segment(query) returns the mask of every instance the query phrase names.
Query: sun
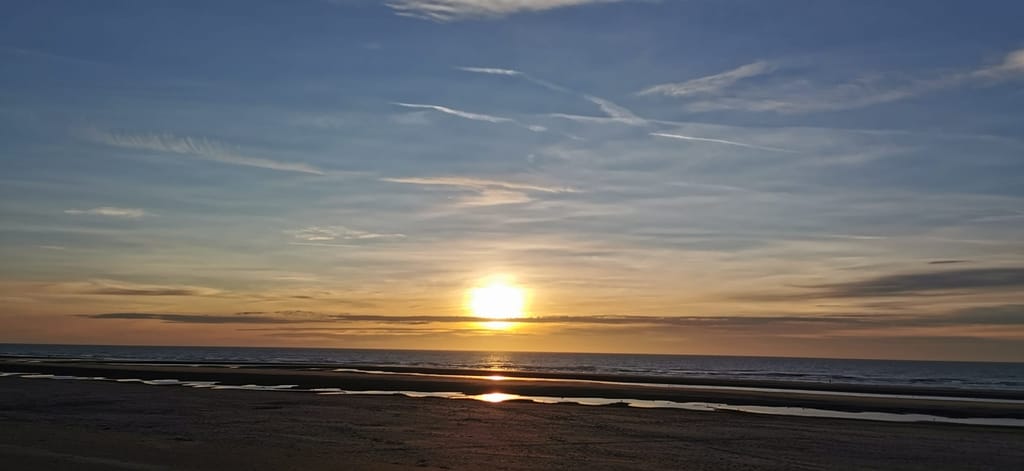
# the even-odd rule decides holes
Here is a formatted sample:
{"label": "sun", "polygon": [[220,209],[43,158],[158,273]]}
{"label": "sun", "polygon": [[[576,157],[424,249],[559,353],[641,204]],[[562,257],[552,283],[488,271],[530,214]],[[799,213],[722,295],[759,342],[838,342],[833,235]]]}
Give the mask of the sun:
{"label": "sun", "polygon": [[504,282],[497,281],[486,285],[470,289],[468,303],[470,311],[477,317],[498,320],[519,318],[524,316],[525,300],[526,296],[523,289]]}

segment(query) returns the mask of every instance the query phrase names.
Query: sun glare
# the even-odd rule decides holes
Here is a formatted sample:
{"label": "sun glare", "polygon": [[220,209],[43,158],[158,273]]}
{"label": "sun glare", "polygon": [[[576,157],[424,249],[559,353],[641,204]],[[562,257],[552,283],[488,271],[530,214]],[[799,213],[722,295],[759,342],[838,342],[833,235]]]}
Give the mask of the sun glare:
{"label": "sun glare", "polygon": [[519,318],[524,316],[525,300],[525,293],[521,288],[502,282],[494,282],[490,284],[472,289],[469,294],[469,308],[474,316],[482,318],[499,320]]}
{"label": "sun glare", "polygon": [[502,393],[498,392],[482,394],[476,396],[472,396],[472,398],[486,402],[494,403],[498,403],[507,401],[519,398],[520,396],[513,394]]}

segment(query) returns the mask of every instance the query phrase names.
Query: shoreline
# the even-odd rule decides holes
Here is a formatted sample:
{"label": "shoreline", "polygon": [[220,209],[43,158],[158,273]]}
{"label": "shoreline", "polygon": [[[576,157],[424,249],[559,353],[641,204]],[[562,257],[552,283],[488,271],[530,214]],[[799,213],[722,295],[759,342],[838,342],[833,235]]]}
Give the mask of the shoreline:
{"label": "shoreline", "polygon": [[515,402],[494,403],[381,396],[326,396],[249,391],[174,388],[98,381],[46,381],[9,377],[0,381],[0,462],[13,469],[61,470],[65,469],[196,470],[235,469],[370,469],[389,470],[562,469],[591,471],[685,469],[720,470],[859,469],[1011,469],[1024,460],[1024,431],[1015,428],[921,423],[888,423],[840,419],[773,416],[728,412],[704,412],[562,405],[540,406]]}
{"label": "shoreline", "polygon": [[[845,412],[873,412],[895,414],[918,414],[950,418],[997,419],[1024,419],[1024,409],[1017,395],[998,391],[986,398],[962,398],[963,390],[944,390],[947,396],[922,397],[922,388],[859,388],[846,394],[837,394],[835,389],[783,389],[778,382],[744,382],[744,387],[737,387],[735,382],[712,384],[697,382],[690,384],[647,384],[616,381],[605,382],[574,378],[527,378],[500,371],[502,377],[516,379],[497,379],[487,376],[447,375],[430,373],[420,374],[409,371],[381,374],[310,367],[250,366],[226,367],[73,361],[15,361],[0,358],[0,372],[82,377],[102,377],[110,379],[165,380],[212,382],[227,386],[259,385],[263,386],[294,385],[295,389],[394,392],[410,391],[434,393],[441,392],[457,392],[468,396],[498,393],[529,397],[572,398],[594,398],[645,401],[671,401],[677,403],[706,403],[741,406],[801,408]],[[488,371],[492,376],[500,372]]]}
{"label": "shoreline", "polygon": [[193,368],[197,367],[260,370],[348,372],[371,374],[393,374],[444,378],[487,379],[498,377],[516,380],[544,380],[588,382],[615,385],[684,386],[704,386],[720,388],[744,388],[778,390],[835,392],[840,393],[1010,400],[1024,400],[1024,390],[992,388],[986,389],[920,385],[801,381],[793,380],[718,378],[697,375],[691,376],[591,373],[548,371],[381,365],[353,363],[180,361],[158,360],[133,360],[129,359],[105,360],[66,358],[27,357],[0,355],[0,367],[11,364],[79,365],[107,365],[119,367],[170,367]]}

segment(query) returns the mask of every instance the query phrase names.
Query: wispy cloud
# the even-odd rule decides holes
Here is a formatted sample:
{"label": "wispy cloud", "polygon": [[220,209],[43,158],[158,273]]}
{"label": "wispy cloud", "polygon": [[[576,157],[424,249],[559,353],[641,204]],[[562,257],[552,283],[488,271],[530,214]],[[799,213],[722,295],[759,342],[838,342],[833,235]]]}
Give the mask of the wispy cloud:
{"label": "wispy cloud", "polygon": [[149,133],[145,134],[134,134],[94,131],[89,131],[84,134],[92,141],[115,147],[146,150],[183,155],[228,164],[261,168],[279,171],[322,175],[326,173],[315,167],[302,163],[281,161],[238,154],[220,143],[203,138],[181,137],[166,133],[162,134]]}
{"label": "wispy cloud", "polygon": [[347,244],[327,242],[291,242],[287,245],[301,246],[312,247],[333,247],[354,248],[359,247],[355,244]]}
{"label": "wispy cloud", "polygon": [[451,187],[470,191],[475,194],[459,199],[457,205],[466,207],[483,206],[489,206],[526,203],[533,200],[529,193],[575,193],[579,190],[568,187],[549,186],[507,181],[462,177],[408,177],[406,178],[383,178],[382,181],[418,185]]}
{"label": "wispy cloud", "polygon": [[[1024,305],[1008,304],[964,308],[941,313],[896,315],[890,314],[775,315],[757,316],[738,315],[718,316],[584,315],[563,315],[522,317],[511,321],[522,324],[554,324],[567,325],[683,327],[693,329],[770,329],[776,332],[783,331],[799,326],[825,331],[833,329],[875,329],[881,327],[948,327],[977,325],[982,326],[1024,326]],[[154,320],[170,323],[213,324],[297,324],[328,323],[338,325],[352,323],[371,323],[391,325],[462,324],[487,320],[475,317],[452,315],[330,314],[305,311],[277,311],[273,312],[243,312],[231,314],[192,314],[131,312],[84,314],[79,316],[94,319]]]}
{"label": "wispy cloud", "polygon": [[518,77],[545,88],[555,91],[561,92],[576,93],[567,88],[546,80],[541,79],[521,71],[510,69],[486,67],[456,67],[456,69],[468,72],[491,75],[496,75]]}
{"label": "wispy cloud", "polygon": [[[1004,267],[1002,268],[969,268],[953,270],[912,272],[881,275],[854,281],[798,286],[806,291],[801,292],[744,296],[739,296],[735,299],[763,301],[781,301],[833,299],[906,298],[979,295],[999,292],[1013,294],[1024,288],[1024,267]],[[939,261],[939,266],[958,263],[961,261]]]}
{"label": "wispy cloud", "polygon": [[406,177],[404,178],[383,178],[382,181],[420,185],[435,185],[459,187],[474,189],[501,188],[512,190],[520,190],[550,193],[574,193],[579,191],[570,187],[549,186],[499,180],[464,177]]}
{"label": "wispy cloud", "polygon": [[632,125],[644,125],[648,121],[639,117],[631,111],[608,100],[590,95],[584,95],[584,98],[595,104],[606,114],[613,119],[620,122]]}
{"label": "wispy cloud", "polygon": [[419,109],[427,109],[455,116],[469,120],[496,123],[505,123],[514,124],[525,128],[535,132],[542,132],[547,129],[542,126],[525,124],[513,119],[485,114],[468,112],[438,105],[421,104],[417,104],[396,102],[395,105],[408,108]]}
{"label": "wispy cloud", "polygon": [[590,4],[621,2],[625,0],[396,0],[386,4],[400,15],[420,18],[443,22],[480,18],[495,18],[523,12],[534,12]]}
{"label": "wispy cloud", "polygon": [[49,286],[47,290],[70,294],[125,296],[209,296],[218,294],[219,290],[205,287],[182,285],[160,285],[144,284],[104,279],[95,279],[82,282],[71,282],[54,284]]}
{"label": "wispy cloud", "polygon": [[240,314],[228,315],[181,314],[137,313],[103,313],[81,316],[86,318],[99,319],[142,320],[156,320],[168,323],[201,324],[284,324],[300,322],[308,322],[273,316]]}
{"label": "wispy cloud", "polygon": [[143,209],[133,208],[104,207],[100,207],[88,209],[70,209],[64,210],[64,213],[74,215],[92,215],[119,218],[137,219],[147,215]]}
{"label": "wispy cloud", "polygon": [[520,71],[509,69],[485,67],[457,67],[458,70],[477,73],[497,75],[518,76],[523,76],[527,75]]}
{"label": "wispy cloud", "polygon": [[[584,116],[554,112],[551,117],[589,123],[613,124],[623,124],[633,126],[647,126],[658,127],[673,123],[665,121],[649,120],[607,99],[572,90],[514,69],[486,67],[458,67],[457,69],[469,72],[491,75],[518,77],[552,90],[577,95],[598,106],[608,117]],[[743,78],[769,72],[774,66],[762,61],[753,63],[725,73],[680,84],[668,84],[680,86],[693,82],[690,86],[693,90],[699,89],[710,92],[716,87],[722,88]],[[732,140],[700,137],[666,132],[651,132],[651,136],[729,145],[754,149],[782,152],[793,152],[782,148],[749,144]],[[659,87],[667,87],[667,85],[650,88],[642,94]]]}
{"label": "wispy cloud", "polygon": [[651,132],[651,136],[691,141],[712,143],[729,145],[747,148],[780,152],[792,152],[788,150],[774,147],[754,145],[735,141],[721,139],[697,137],[679,134],[656,132]]}
{"label": "wispy cloud", "polygon": [[310,226],[301,229],[285,232],[297,239],[310,242],[342,240],[355,240],[398,239],[405,238],[405,234],[395,233],[378,233],[353,229],[343,226]]}
{"label": "wispy cloud", "polygon": [[510,123],[515,122],[513,119],[483,114],[464,111],[437,105],[419,104],[406,103],[396,102],[395,105],[408,108],[421,109],[428,109],[455,116],[470,120],[497,123]]}
{"label": "wispy cloud", "polygon": [[983,268],[886,275],[855,282],[819,285],[813,287],[824,291],[823,296],[834,297],[875,297],[954,293],[959,293],[980,290],[1003,289],[1017,289],[1024,288],[1024,268]]}
{"label": "wispy cloud", "polygon": [[530,202],[534,199],[524,192],[500,189],[489,189],[480,189],[478,193],[474,195],[463,197],[459,202],[459,206],[489,206],[511,204],[517,204]]}
{"label": "wispy cloud", "polygon": [[1024,75],[1024,49],[1018,49],[1007,54],[1001,63],[973,71],[968,74],[971,78],[994,79],[1002,79]]}
{"label": "wispy cloud", "polygon": [[39,58],[68,64],[76,66],[92,66],[109,67],[112,65],[106,63],[74,57],[67,56],[39,50],[4,46],[0,46],[0,53],[5,53],[25,57]]}
{"label": "wispy cloud", "polygon": [[[807,79],[792,81],[779,80],[772,83],[747,88],[731,87],[728,94],[721,93],[724,87],[678,88],[681,93],[671,93],[676,88],[657,86],[640,93],[658,93],[685,99],[699,91],[705,94],[718,96],[687,104],[686,109],[697,112],[728,110],[739,110],[760,112],[801,113],[855,109],[902,100],[970,84],[987,85],[1024,77],[1024,50],[1015,50],[1006,55],[1001,63],[969,70],[922,77],[908,77],[904,74],[882,73],[861,76],[849,81],[831,85],[819,84]],[[772,68],[763,69],[762,74],[772,72]],[[734,81],[728,85],[740,85]]]}
{"label": "wispy cloud", "polygon": [[[554,91],[576,95],[598,106],[610,118],[603,118],[626,124],[637,125],[642,125],[648,122],[631,111],[608,100],[600,97],[578,92],[520,71],[512,69],[481,67],[456,67],[463,71],[490,75],[511,76],[518,77],[540,86]],[[570,117],[574,115],[559,115],[563,117]]]}
{"label": "wispy cloud", "polygon": [[638,92],[639,95],[662,95],[674,97],[681,97],[700,94],[716,93],[733,85],[741,80],[769,73],[775,68],[771,63],[764,61],[757,61],[725,72],[677,83],[666,83],[653,86]]}

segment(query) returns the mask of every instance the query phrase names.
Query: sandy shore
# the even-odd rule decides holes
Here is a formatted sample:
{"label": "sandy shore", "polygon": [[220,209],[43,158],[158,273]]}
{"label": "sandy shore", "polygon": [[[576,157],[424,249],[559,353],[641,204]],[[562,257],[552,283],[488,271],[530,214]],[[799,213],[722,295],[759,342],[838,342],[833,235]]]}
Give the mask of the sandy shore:
{"label": "sandy shore", "polygon": [[95,363],[87,362],[26,362],[0,359],[0,371],[38,373],[87,377],[130,378],[150,380],[173,379],[185,381],[216,381],[220,384],[235,385],[295,385],[302,389],[329,388],[357,391],[392,391],[459,392],[470,394],[482,394],[498,392],[528,396],[565,397],[587,397],[692,402],[723,403],[735,405],[809,408],[853,412],[911,413],[964,418],[1007,418],[1024,419],[1024,413],[1019,392],[1007,391],[979,392],[988,402],[950,400],[948,396],[964,395],[958,391],[886,387],[882,388],[856,387],[853,392],[913,395],[927,394],[948,397],[941,400],[907,398],[822,394],[811,391],[805,393],[773,390],[788,384],[748,382],[741,384],[748,387],[767,388],[763,390],[737,390],[735,382],[722,385],[699,383],[683,387],[656,387],[583,381],[571,381],[515,379],[496,381],[487,379],[440,375],[376,374],[341,372],[323,369],[273,367],[231,368],[207,366],[184,366]]}
{"label": "sandy shore", "polygon": [[704,470],[749,469],[1017,469],[1024,461],[1024,429],[926,424],[899,424],[829,419],[813,419],[733,413],[513,403],[492,404],[462,400],[359,396],[321,396],[301,393],[198,389],[91,381],[70,381],[0,377],[0,459],[3,469],[75,470],[262,469],[272,470],[367,469],[587,469],[681,469]]}

